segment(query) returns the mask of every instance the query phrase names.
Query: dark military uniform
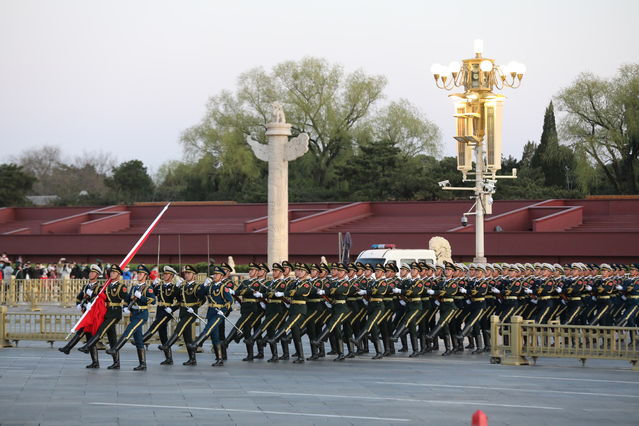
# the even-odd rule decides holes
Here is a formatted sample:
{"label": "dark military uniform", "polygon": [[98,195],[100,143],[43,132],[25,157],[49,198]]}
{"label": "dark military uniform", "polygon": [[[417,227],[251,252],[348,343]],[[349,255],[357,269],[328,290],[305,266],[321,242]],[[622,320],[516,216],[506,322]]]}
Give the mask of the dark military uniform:
{"label": "dark military uniform", "polygon": [[[441,301],[440,308],[440,316],[436,326],[426,337],[431,341],[440,336],[443,338],[445,349],[445,351],[442,355],[446,356],[452,354],[451,342],[449,328],[449,323],[458,311],[458,308],[454,301],[454,296],[459,294],[459,287],[458,280],[454,278],[444,280],[438,295]],[[446,267],[455,269],[455,266],[450,264]]]}
{"label": "dark military uniform", "polygon": [[398,325],[392,338],[395,342],[403,334],[406,329],[409,332],[413,351],[409,357],[416,357],[420,354],[418,343],[417,322],[423,311],[422,306],[422,294],[426,291],[422,279],[417,279],[405,278],[395,292],[405,299],[406,306],[405,312],[399,321]]}
{"label": "dark military uniform", "polygon": [[[157,332],[159,333],[160,341],[163,346],[168,342],[168,325],[170,321],[175,319],[172,313],[179,309],[179,303],[177,300],[177,295],[179,288],[171,282],[163,282],[161,281],[153,286],[154,293],[156,297],[157,304],[157,308],[154,321],[151,323],[143,337],[145,343]],[[172,365],[173,363],[171,346],[163,350],[166,359],[159,364],[163,365]]]}
{"label": "dark military uniform", "polygon": [[[379,336],[380,332],[379,325],[386,309],[384,303],[383,298],[388,291],[388,283],[384,277],[379,278],[381,279],[376,279],[369,284],[367,289],[359,290],[368,297],[367,314],[367,319],[358,336],[353,339],[354,344],[361,346],[361,341],[370,337],[373,343],[376,353],[373,359],[379,359],[384,356],[380,347]],[[381,271],[385,270],[383,265],[377,264],[374,270]]]}

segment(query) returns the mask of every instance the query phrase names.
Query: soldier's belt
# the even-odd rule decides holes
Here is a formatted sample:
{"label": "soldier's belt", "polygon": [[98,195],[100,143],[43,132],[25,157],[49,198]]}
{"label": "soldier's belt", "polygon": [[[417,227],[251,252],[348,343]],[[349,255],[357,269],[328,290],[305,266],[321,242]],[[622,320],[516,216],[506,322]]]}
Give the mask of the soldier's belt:
{"label": "soldier's belt", "polygon": [[393,298],[384,297],[383,300],[383,301],[387,302],[385,301],[393,301]]}
{"label": "soldier's belt", "polygon": [[370,301],[373,302],[381,302],[384,300],[381,298],[371,298]]}
{"label": "soldier's belt", "polygon": [[336,300],[331,303],[335,304],[345,304],[346,302],[346,300]]}
{"label": "soldier's belt", "polygon": [[351,301],[351,302],[355,301],[359,301],[359,298],[355,297],[350,297],[346,299],[348,300],[346,301]]}
{"label": "soldier's belt", "polygon": [[442,301],[445,302],[452,302],[456,299],[450,298],[443,298]]}
{"label": "soldier's belt", "polygon": [[461,300],[465,298],[465,296],[459,296],[455,295],[457,296],[453,296],[454,300]]}
{"label": "soldier's belt", "polygon": [[300,304],[298,305],[306,304],[306,301],[304,300],[292,300],[291,303],[294,304]]}
{"label": "soldier's belt", "polygon": [[569,300],[573,301],[582,300],[582,298],[580,297],[570,297]]}
{"label": "soldier's belt", "polygon": [[540,297],[540,300],[548,300],[553,298],[553,296],[544,296]]}
{"label": "soldier's belt", "polygon": [[148,308],[148,306],[138,306],[138,309],[141,310],[147,310]]}
{"label": "soldier's belt", "polygon": [[416,302],[421,301],[421,298],[419,297],[415,298],[409,298],[409,301],[412,302]]}
{"label": "soldier's belt", "polygon": [[116,303],[112,302],[108,302],[107,305],[109,307],[120,307],[122,306],[122,302]]}
{"label": "soldier's belt", "polygon": [[180,303],[180,306],[187,307],[189,307],[199,305],[199,303],[195,302],[193,303]]}
{"label": "soldier's belt", "polygon": [[242,298],[241,302],[256,302],[259,300],[252,298]]}
{"label": "soldier's belt", "polygon": [[629,296],[626,296],[633,299],[639,299],[639,295],[633,295]]}
{"label": "soldier's belt", "polygon": [[274,303],[272,304],[282,303],[282,300],[278,299],[270,299],[266,302],[269,303]]}
{"label": "soldier's belt", "polygon": [[610,299],[611,296],[597,296],[597,299]]}
{"label": "soldier's belt", "polygon": [[517,296],[506,296],[505,299],[508,300],[516,300],[518,299]]}
{"label": "soldier's belt", "polygon": [[483,297],[479,297],[481,298],[471,298],[472,301],[483,301],[486,299]]}
{"label": "soldier's belt", "polygon": [[163,307],[172,306],[175,304],[171,303],[163,302],[158,302],[157,305],[158,306]]}
{"label": "soldier's belt", "polygon": [[320,299],[309,299],[308,302],[319,303],[323,301]]}
{"label": "soldier's belt", "polygon": [[209,307],[218,308],[224,308],[225,306],[226,305],[215,303],[209,303]]}

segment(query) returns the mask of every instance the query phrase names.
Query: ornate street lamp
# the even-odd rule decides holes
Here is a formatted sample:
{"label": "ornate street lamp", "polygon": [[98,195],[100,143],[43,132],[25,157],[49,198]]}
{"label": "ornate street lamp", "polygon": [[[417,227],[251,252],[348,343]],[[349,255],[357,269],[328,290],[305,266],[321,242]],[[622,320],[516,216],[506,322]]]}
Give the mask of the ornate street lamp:
{"label": "ornate street lamp", "polygon": [[[458,62],[454,61],[447,66],[434,64],[431,68],[437,87],[448,91],[462,86],[465,92],[448,95],[455,103],[456,134],[454,138],[457,142],[457,169],[463,173],[463,182],[475,182],[475,187],[450,187],[448,181],[440,182],[440,186],[445,190],[459,190],[474,191],[475,204],[462,218],[462,225],[467,224],[467,215],[475,215],[476,248],[474,263],[485,263],[484,248],[484,214],[492,214],[492,195],[495,191],[497,178],[516,178],[516,169],[508,176],[500,176],[496,174],[501,168],[502,123],[504,95],[492,93],[494,89],[500,90],[506,87],[515,88],[519,87],[526,71],[526,65],[513,61],[505,65],[497,65],[494,59],[483,58],[483,40],[474,40],[475,57]],[[473,170],[473,150],[475,154],[475,170]]]}

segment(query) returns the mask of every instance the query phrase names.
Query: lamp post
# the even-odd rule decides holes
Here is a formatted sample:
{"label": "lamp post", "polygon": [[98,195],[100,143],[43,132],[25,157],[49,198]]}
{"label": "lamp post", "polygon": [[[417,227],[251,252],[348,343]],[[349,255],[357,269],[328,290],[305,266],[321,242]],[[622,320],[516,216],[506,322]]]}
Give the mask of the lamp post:
{"label": "lamp post", "polygon": [[[504,178],[516,178],[516,168],[507,176],[498,176],[497,172],[501,169],[502,117],[504,95],[493,93],[506,87],[519,88],[527,67],[520,63],[512,61],[506,65],[497,65],[494,59],[483,58],[483,40],[474,40],[474,58],[464,59],[461,63],[454,61],[447,66],[434,64],[431,68],[437,87],[449,91],[455,88],[463,88],[464,92],[448,95],[455,103],[456,134],[454,138],[457,143],[457,169],[462,172],[464,182],[474,182],[474,187],[451,187],[447,181],[440,182],[441,189],[473,191],[474,206],[462,216],[462,224],[467,223],[467,215],[475,215],[475,263],[487,263],[484,251],[484,214],[492,214],[492,195],[495,191],[497,179]],[[473,152],[475,163],[473,171]]]}

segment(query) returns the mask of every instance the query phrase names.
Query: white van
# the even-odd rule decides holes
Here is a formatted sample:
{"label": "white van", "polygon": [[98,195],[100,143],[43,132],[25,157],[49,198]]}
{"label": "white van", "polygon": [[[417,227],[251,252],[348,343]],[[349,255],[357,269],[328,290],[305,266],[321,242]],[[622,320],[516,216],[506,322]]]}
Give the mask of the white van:
{"label": "white van", "polygon": [[434,250],[422,249],[398,249],[392,244],[373,244],[370,249],[362,251],[357,257],[356,262],[375,265],[379,263],[384,264],[395,262],[398,268],[404,264],[409,265],[413,262],[424,262],[433,265],[436,263],[436,256]]}

